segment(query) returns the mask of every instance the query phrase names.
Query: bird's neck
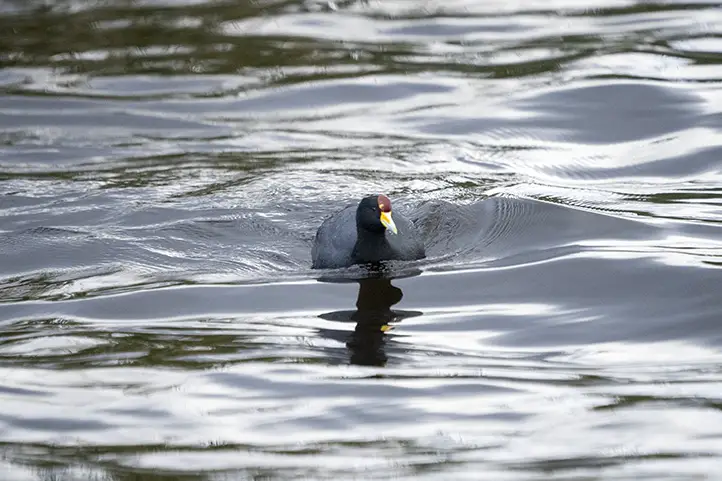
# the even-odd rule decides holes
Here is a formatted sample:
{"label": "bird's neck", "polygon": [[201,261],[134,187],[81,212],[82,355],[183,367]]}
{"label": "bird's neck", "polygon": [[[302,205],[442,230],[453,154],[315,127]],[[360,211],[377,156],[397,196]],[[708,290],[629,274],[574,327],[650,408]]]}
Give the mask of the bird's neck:
{"label": "bird's neck", "polygon": [[391,257],[392,251],[390,246],[386,238],[384,231],[376,232],[371,231],[361,228],[357,228],[357,240],[353,250],[353,257],[357,263],[370,263],[388,259]]}

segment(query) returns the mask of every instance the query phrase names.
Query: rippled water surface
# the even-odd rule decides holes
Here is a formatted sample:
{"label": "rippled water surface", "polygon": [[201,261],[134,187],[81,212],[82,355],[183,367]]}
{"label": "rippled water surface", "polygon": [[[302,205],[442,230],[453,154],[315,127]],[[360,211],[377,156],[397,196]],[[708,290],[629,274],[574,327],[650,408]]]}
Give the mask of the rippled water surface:
{"label": "rippled water surface", "polygon": [[[0,480],[54,480],[409,479],[430,480],[694,480],[722,476],[722,9],[717,2],[617,0],[419,1],[5,0],[0,3],[0,454]],[[384,192],[418,225],[427,247],[427,260],[389,265],[381,278],[358,267],[327,272],[310,269],[314,230],[330,213],[373,192]]]}

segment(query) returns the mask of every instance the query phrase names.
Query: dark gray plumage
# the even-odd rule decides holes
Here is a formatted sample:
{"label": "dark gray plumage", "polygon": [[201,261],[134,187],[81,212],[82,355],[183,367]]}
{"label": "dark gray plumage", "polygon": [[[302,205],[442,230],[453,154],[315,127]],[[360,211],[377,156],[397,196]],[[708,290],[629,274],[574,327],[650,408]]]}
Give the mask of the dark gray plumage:
{"label": "dark gray plumage", "polygon": [[396,235],[382,223],[382,214],[391,215],[391,202],[385,195],[374,195],[363,198],[357,205],[349,205],[325,220],[318,229],[312,250],[312,267],[316,269],[347,267],[356,264],[372,263],[388,260],[413,260],[425,258],[424,245],[412,222],[399,214],[393,214],[393,222],[397,230]]}

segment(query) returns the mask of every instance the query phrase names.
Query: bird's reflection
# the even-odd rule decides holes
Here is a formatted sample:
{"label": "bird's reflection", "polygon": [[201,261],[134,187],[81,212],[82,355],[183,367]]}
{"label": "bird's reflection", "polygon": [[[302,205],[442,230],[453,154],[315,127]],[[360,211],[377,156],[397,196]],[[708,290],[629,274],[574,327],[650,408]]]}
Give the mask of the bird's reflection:
{"label": "bird's reflection", "polygon": [[422,315],[422,312],[416,311],[392,310],[391,307],[401,301],[403,294],[401,289],[391,284],[392,278],[384,277],[379,273],[372,277],[354,280],[359,283],[356,310],[335,311],[319,315],[323,319],[339,322],[352,322],[356,323],[355,329],[345,340],[349,353],[351,364],[381,366],[386,364],[387,358],[385,346],[386,334],[392,327],[403,319]]}

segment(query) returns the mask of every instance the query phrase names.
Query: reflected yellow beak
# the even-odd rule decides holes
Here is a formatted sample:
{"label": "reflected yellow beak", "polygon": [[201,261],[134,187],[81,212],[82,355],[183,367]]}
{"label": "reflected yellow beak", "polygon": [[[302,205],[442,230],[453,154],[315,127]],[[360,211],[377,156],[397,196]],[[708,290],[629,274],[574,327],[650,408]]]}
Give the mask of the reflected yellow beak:
{"label": "reflected yellow beak", "polygon": [[387,230],[390,230],[394,234],[398,234],[397,228],[391,216],[391,212],[381,212],[380,219],[381,223],[385,226]]}

